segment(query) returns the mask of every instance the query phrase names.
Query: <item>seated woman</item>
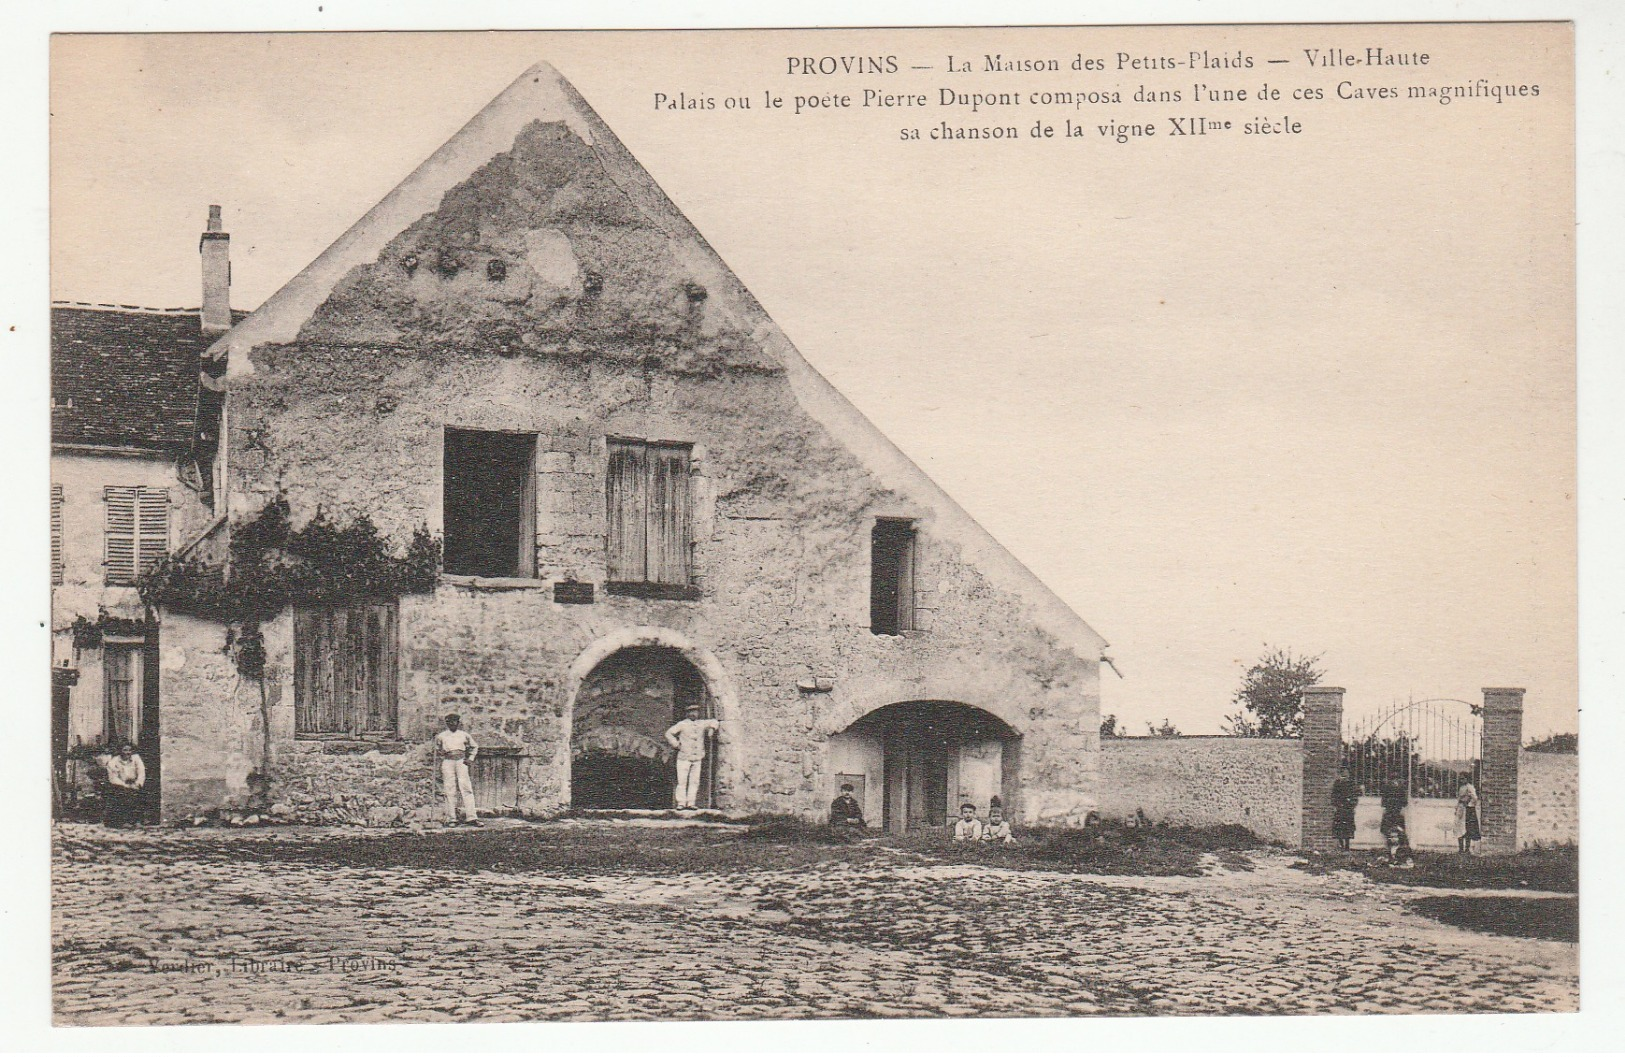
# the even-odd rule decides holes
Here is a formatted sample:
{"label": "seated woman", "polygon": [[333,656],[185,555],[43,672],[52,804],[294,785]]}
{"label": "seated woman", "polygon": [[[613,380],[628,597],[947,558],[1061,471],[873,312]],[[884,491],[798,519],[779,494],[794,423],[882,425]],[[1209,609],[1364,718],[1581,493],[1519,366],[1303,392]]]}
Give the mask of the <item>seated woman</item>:
{"label": "seated woman", "polygon": [[106,825],[116,827],[139,824],[141,811],[141,792],[146,778],[144,764],[140,756],[135,754],[133,745],[127,741],[122,741],[118,753],[106,758],[103,765],[106,771],[106,809],[104,819]]}

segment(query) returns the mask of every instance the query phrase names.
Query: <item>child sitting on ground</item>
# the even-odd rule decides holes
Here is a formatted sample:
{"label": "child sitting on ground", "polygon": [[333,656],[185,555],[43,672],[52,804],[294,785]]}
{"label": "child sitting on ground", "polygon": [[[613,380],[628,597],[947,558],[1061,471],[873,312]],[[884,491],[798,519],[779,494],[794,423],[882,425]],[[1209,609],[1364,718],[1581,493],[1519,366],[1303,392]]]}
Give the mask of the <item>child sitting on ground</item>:
{"label": "child sitting on ground", "polygon": [[961,813],[953,828],[953,840],[958,841],[976,841],[982,838],[982,825],[976,817],[976,807],[970,803],[964,803],[961,807]]}
{"label": "child sitting on ground", "polygon": [[988,821],[981,835],[981,840],[990,842],[1013,843],[1014,837],[1010,824],[1003,817],[1001,808],[995,806],[990,808]]}

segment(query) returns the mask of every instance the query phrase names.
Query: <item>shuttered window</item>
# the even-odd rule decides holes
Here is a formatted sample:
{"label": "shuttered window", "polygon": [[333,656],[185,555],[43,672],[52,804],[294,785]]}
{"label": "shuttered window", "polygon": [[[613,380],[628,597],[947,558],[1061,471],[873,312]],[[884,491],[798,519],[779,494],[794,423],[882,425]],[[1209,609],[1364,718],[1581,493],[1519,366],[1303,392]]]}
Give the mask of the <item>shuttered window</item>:
{"label": "shuttered window", "polygon": [[390,603],[334,607],[303,608],[295,609],[295,729],[297,734],[357,737],[395,736],[398,732],[397,682],[398,654],[397,606]]}
{"label": "shuttered window", "polygon": [[119,585],[133,584],[138,576],[151,568],[169,552],[169,495],[166,489],[142,486],[107,486],[104,491],[106,514],[105,549],[105,579],[108,584]]}
{"label": "shuttered window", "polygon": [[50,533],[51,557],[51,581],[53,585],[62,584],[64,580],[63,547],[63,511],[64,493],[61,485],[51,485]]}
{"label": "shuttered window", "polygon": [[617,440],[610,442],[607,488],[608,542],[608,577],[611,582],[689,585],[691,574],[690,518],[690,446]]}

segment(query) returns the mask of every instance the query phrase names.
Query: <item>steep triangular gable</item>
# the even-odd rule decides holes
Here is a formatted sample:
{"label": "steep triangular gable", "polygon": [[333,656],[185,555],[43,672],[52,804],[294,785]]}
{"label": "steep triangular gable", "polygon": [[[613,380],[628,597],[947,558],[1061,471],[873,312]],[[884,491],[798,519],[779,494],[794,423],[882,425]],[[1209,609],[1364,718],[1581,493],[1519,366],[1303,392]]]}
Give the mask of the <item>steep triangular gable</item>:
{"label": "steep triangular gable", "polygon": [[[684,325],[684,305],[669,296],[672,275],[687,277],[696,297],[705,298],[705,323],[724,339],[714,343],[733,364],[783,372],[802,408],[865,463],[884,486],[933,513],[933,531],[955,542],[989,580],[1027,601],[1033,621],[1087,661],[1097,659],[1105,641],[974,520],[810,365],[706,241],[571,85],[545,62],[528,70],[302,272],[216,344],[209,355],[228,359],[228,379],[253,372],[248,352],[258,346],[308,340],[329,344],[410,345],[422,338],[401,328],[401,319],[420,321],[434,343],[522,341],[558,322],[561,335],[570,332],[536,284],[556,284],[558,314],[581,311],[583,289],[594,283],[591,311],[599,314],[597,332],[614,332],[620,345],[643,340],[670,351],[670,334]],[[484,274],[489,262],[472,255],[434,249],[486,237],[477,228],[484,209],[525,210],[534,244],[504,247],[526,259],[526,333],[502,329],[509,313],[480,311],[510,279]],[[467,297],[440,319],[420,319],[437,308],[418,305],[412,286],[422,268],[467,284]],[[546,235],[563,231],[573,250],[561,256]],[[659,270],[661,282],[640,282],[644,263]],[[606,254],[606,276],[593,273],[593,254]],[[522,176],[523,194],[509,193]]]}

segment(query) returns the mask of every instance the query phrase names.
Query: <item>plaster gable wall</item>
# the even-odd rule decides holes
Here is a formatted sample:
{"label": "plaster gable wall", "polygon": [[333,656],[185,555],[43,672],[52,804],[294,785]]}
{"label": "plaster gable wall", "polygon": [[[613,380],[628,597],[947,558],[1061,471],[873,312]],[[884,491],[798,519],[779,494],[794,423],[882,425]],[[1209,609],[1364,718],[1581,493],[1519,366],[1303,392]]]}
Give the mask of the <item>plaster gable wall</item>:
{"label": "plaster gable wall", "polygon": [[[569,696],[565,671],[593,643],[632,626],[672,627],[715,655],[737,684],[741,710],[723,739],[722,791],[734,807],[821,813],[827,805],[828,737],[868,710],[900,700],[953,699],[987,708],[1021,732],[1021,809],[1028,819],[1080,820],[1092,804],[1099,706],[1095,635],[1087,629],[1064,643],[1042,624],[1022,573],[986,576],[987,554],[1014,565],[865,422],[837,437],[806,401],[834,399],[692,229],[648,180],[630,181],[624,149],[574,122],[531,121],[511,142],[443,193],[436,208],[398,227],[370,259],[349,265],[308,313],[309,282],[302,276],[231,336],[226,488],[232,517],[243,518],[279,492],[288,495],[297,524],[321,508],[341,519],[364,513],[401,544],[419,523],[441,531],[442,429],[451,426],[536,434],[536,582],[495,591],[454,581],[402,604],[401,736],[412,742],[429,737],[442,711],[460,710],[473,728],[523,749],[520,804],[537,812],[561,807],[568,788]],[[696,601],[662,602],[604,595],[606,436],[692,442]],[[917,519],[919,632],[893,639],[868,631],[869,531],[877,515]],[[272,723],[278,758],[301,763],[301,787],[317,798],[326,758],[293,739],[290,714]],[[593,605],[555,604],[549,586],[561,578],[599,585]],[[356,756],[331,768],[334,795],[354,796]],[[809,676],[833,681],[833,692],[805,694],[796,685]]]}

